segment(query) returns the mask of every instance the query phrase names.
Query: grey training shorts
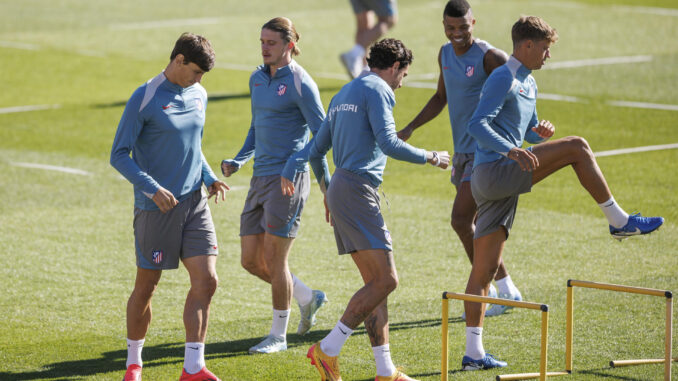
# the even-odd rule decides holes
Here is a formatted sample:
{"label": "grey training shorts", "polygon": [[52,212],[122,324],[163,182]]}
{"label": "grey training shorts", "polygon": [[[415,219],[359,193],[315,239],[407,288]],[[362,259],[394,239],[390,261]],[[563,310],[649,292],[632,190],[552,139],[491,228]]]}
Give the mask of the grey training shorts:
{"label": "grey training shorts", "polygon": [[506,228],[507,239],[515,216],[519,194],[530,192],[532,185],[532,172],[522,171],[518,163],[506,157],[502,158],[496,161],[477,165],[473,170],[471,181],[471,190],[477,206],[477,217],[474,238],[478,238],[496,231],[502,226]]}
{"label": "grey training shorts", "polygon": [[250,187],[241,216],[240,236],[260,234],[266,232],[278,236],[289,238],[295,238],[300,225],[300,219],[303,208],[310,192],[310,177],[309,172],[300,172],[295,175],[294,183],[295,191],[293,196],[283,196],[281,188],[281,175],[253,176],[250,183]]}
{"label": "grey training shorts", "polygon": [[354,13],[357,14],[369,11],[371,10],[375,12],[377,16],[384,17],[397,15],[397,0],[350,0]]}
{"label": "grey training shorts", "polygon": [[462,182],[467,182],[471,181],[471,176],[473,168],[474,157],[474,153],[457,153],[455,152],[452,159],[451,181],[456,187],[460,186]]}
{"label": "grey training shorts", "polygon": [[133,225],[134,229],[137,264],[140,268],[155,270],[174,269],[178,268],[179,260],[195,256],[218,254],[217,238],[212,218],[206,197],[201,190],[196,190],[187,198],[166,213],[156,210],[149,211],[135,208]]}
{"label": "grey training shorts", "polygon": [[362,250],[379,249],[392,251],[392,244],[391,237],[380,211],[380,200],[377,189],[370,184],[366,178],[337,167],[332,177],[327,193],[327,202],[333,221],[335,237],[339,254],[347,254]]}

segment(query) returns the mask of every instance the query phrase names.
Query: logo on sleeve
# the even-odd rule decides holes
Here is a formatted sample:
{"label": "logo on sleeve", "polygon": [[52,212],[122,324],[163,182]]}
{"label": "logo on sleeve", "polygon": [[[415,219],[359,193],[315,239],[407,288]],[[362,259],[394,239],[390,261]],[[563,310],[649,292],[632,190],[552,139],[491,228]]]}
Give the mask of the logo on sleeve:
{"label": "logo on sleeve", "polygon": [[152,259],[153,263],[158,264],[159,264],[162,262],[163,258],[163,251],[161,250],[154,250],[152,253]]}
{"label": "logo on sleeve", "polygon": [[277,95],[280,96],[284,95],[286,92],[287,86],[284,84],[280,84],[277,88]]}
{"label": "logo on sleeve", "polygon": [[474,66],[472,65],[467,65],[465,70],[465,74],[468,78],[469,77],[473,76],[474,72]]}
{"label": "logo on sleeve", "polygon": [[162,109],[165,110],[169,109],[169,108],[173,107],[172,104],[169,104],[165,106],[162,106]]}

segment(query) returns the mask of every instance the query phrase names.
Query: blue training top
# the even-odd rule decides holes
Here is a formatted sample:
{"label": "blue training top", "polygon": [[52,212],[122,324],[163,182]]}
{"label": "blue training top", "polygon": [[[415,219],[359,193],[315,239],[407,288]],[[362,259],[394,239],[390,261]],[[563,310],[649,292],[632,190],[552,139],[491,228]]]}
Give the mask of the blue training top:
{"label": "blue training top", "polygon": [[476,108],[483,85],[488,76],[484,68],[484,59],[486,52],[494,47],[483,40],[475,39],[468,51],[461,55],[457,56],[451,43],[446,43],[441,49],[441,67],[444,80],[455,153],[474,153],[476,149],[476,142],[468,133],[468,123]]}
{"label": "blue training top", "polygon": [[[333,158],[335,166],[364,177],[376,188],[381,184],[387,159],[387,155],[399,160],[422,164],[426,164],[426,151],[412,146],[399,139],[396,134],[392,110],[395,103],[395,94],[388,84],[377,74],[369,72],[353,80],[344,86],[333,98],[328,109],[328,114],[318,133],[310,143],[309,155],[310,159],[323,157],[329,149],[333,146]],[[317,177],[320,169],[312,164],[313,169]]]}
{"label": "blue training top", "polygon": [[171,192],[178,201],[184,200],[194,191],[200,188],[203,182],[208,187],[217,180],[201,151],[201,145],[207,100],[206,90],[198,83],[186,88],[170,82],[162,72],[136,90],[128,101],[118,127],[111,151],[110,164],[134,185],[135,207],[146,210],[158,210],[157,205],[151,199],[161,186]]}
{"label": "blue training top", "polygon": [[526,67],[511,55],[507,63],[494,70],[488,78],[482,90],[480,101],[470,121],[469,128],[469,134],[476,139],[478,145],[475,156],[474,167],[483,163],[495,161],[506,155],[513,147],[521,147],[524,140],[533,143],[539,143],[546,140],[530,129],[538,125],[536,108],[537,88],[536,82]]}
{"label": "blue training top", "polygon": [[[300,151],[309,143],[309,129],[315,136],[325,116],[317,85],[310,76],[294,59],[289,65],[279,68],[273,77],[270,76],[270,68],[266,65],[261,65],[252,73],[249,83],[251,95],[252,122],[243,146],[235,158],[227,161],[239,168],[254,155],[254,176],[281,175],[289,157],[295,153]],[[316,159],[317,163],[311,163],[322,167],[326,185],[329,181],[329,171],[326,159],[324,157]],[[308,172],[308,163],[299,161],[294,169],[298,172]],[[322,175],[317,180],[321,181]]]}

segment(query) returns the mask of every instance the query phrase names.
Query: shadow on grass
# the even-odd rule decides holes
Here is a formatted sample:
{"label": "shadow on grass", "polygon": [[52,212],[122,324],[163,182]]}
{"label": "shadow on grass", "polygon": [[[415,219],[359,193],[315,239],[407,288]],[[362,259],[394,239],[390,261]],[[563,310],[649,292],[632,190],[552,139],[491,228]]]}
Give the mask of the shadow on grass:
{"label": "shadow on grass", "polygon": [[572,374],[579,374],[594,375],[598,377],[612,379],[616,380],[635,381],[640,381],[647,380],[647,378],[640,378],[625,376],[615,375],[606,372],[615,369],[611,367],[607,367],[605,368],[596,369],[588,370],[584,370],[580,371],[576,370]]}

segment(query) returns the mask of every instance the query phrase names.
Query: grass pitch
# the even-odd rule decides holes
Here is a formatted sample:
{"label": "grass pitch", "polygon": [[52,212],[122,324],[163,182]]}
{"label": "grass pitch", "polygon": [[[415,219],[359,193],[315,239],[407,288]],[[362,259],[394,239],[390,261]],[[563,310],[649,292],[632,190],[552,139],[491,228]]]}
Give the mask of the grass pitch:
{"label": "grass pitch", "polygon": [[[125,360],[125,306],[135,278],[132,224],[133,189],[108,163],[110,148],[124,105],[133,90],[165,67],[172,45],[181,32],[188,30],[210,37],[217,51],[217,66],[202,82],[210,95],[203,145],[204,153],[216,172],[221,159],[233,156],[243,143],[250,121],[247,82],[250,71],[260,62],[258,42],[260,26],[272,16],[287,15],[301,34],[299,61],[317,81],[325,105],[346,81],[337,56],[352,45],[354,20],[348,2],[309,0],[275,2],[206,0],[196,4],[173,1],[0,1],[0,108],[30,105],[58,105],[48,110],[0,114],[0,277],[5,280],[1,293],[0,380],[105,380],[122,378]],[[475,35],[510,52],[510,26],[522,13],[542,16],[559,31],[560,41],[552,48],[552,63],[614,57],[649,57],[638,62],[535,71],[540,93],[575,97],[577,102],[539,100],[538,115],[556,124],[556,137],[581,134],[598,151],[678,142],[678,111],[612,106],[611,101],[627,101],[676,106],[678,102],[678,5],[672,0],[593,0],[583,1],[481,0],[471,1],[477,21]],[[564,369],[566,279],[573,278],[678,291],[678,202],[677,149],[602,157],[598,160],[617,200],[627,210],[667,218],[659,232],[618,243],[609,237],[604,216],[579,184],[571,169],[564,169],[522,196],[515,224],[504,254],[507,267],[526,300],[550,305],[549,370]],[[288,335],[289,351],[268,356],[249,356],[246,350],[268,332],[270,321],[270,289],[239,266],[238,222],[252,169],[250,164],[227,181],[232,188],[226,203],[211,206],[221,247],[217,268],[221,282],[212,306],[206,352],[207,366],[224,380],[312,380],[318,377],[304,356],[308,347],[331,330],[361,280],[350,258],[337,257],[331,229],[325,224],[320,192],[314,187],[290,259],[291,270],[311,287],[326,290],[331,302],[320,311],[318,325],[306,336]],[[385,176],[383,212],[393,236],[400,286],[389,299],[393,360],[410,375],[423,380],[440,379],[440,294],[444,291],[462,292],[471,267],[448,221],[454,192],[447,172],[389,160]],[[609,359],[663,358],[664,304],[655,298],[577,289],[575,309],[575,380],[662,380],[662,365],[609,369]],[[144,349],[144,380],[177,379],[183,362],[184,331],[181,316],[189,281],[185,270],[165,272],[154,300],[154,317]],[[400,0],[399,24],[388,35],[402,39],[415,53],[409,83],[435,84],[437,50],[445,41],[440,22],[444,1]],[[510,363],[504,374],[538,370],[539,315],[515,309],[504,316],[485,320],[485,349]],[[368,337],[360,327],[341,352],[342,374],[345,380],[372,380],[375,373]],[[461,303],[451,302],[450,339],[450,378],[462,380],[492,380],[497,372],[458,372],[464,341]],[[447,112],[416,132],[410,142],[423,148],[453,150]],[[402,127],[421,109],[433,90],[406,86],[397,92],[396,121]],[[89,174],[79,175],[26,167],[27,163],[76,168]],[[289,328],[293,333],[299,314],[294,306]]]}

